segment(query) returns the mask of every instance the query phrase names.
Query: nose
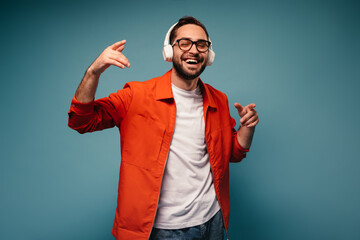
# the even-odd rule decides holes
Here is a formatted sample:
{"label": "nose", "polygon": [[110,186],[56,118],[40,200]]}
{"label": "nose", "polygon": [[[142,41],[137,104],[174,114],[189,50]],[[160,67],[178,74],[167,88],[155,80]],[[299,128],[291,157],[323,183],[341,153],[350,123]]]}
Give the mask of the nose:
{"label": "nose", "polygon": [[188,51],[190,53],[198,54],[199,52],[196,47],[196,45],[194,42],[191,47]]}

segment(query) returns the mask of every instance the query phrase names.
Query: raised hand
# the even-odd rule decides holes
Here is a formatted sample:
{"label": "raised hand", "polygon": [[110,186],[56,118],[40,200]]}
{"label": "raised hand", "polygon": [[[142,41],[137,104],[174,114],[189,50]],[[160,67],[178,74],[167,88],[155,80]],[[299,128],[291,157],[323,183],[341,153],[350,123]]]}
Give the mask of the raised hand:
{"label": "raised hand", "polygon": [[250,148],[255,128],[259,121],[259,118],[257,113],[255,109],[253,109],[257,106],[253,103],[252,103],[244,107],[238,103],[233,104],[237,108],[240,119],[241,126],[237,133],[237,138],[238,142],[242,147],[247,149]]}
{"label": "raised hand", "polygon": [[98,75],[99,75],[105,71],[108,67],[112,65],[116,66],[120,68],[130,67],[130,63],[129,61],[122,52],[125,47],[126,41],[127,40],[123,40],[118,42],[117,42],[110,46],[105,49],[99,56],[91,65],[88,70],[92,72],[93,74]]}
{"label": "raised hand", "polygon": [[110,66],[113,65],[121,68],[130,67],[130,63],[126,57],[122,53],[125,46],[126,40],[122,40],[106,48],[99,56],[90,66],[87,70],[81,82],[76,91],[75,96],[78,101],[84,103],[88,103],[94,100],[94,98],[100,75]]}
{"label": "raised hand", "polygon": [[252,103],[244,107],[238,103],[235,103],[234,105],[237,109],[240,117],[242,118],[240,120],[241,126],[249,127],[247,128],[255,127],[259,121],[258,115],[255,109],[253,109],[257,106],[253,103]]}

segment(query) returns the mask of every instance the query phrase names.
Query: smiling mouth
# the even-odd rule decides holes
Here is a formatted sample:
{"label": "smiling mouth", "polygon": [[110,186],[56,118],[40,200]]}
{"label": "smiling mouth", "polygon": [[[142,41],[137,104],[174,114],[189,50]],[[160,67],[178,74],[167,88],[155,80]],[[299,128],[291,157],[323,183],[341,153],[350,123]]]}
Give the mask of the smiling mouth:
{"label": "smiling mouth", "polygon": [[200,62],[196,59],[186,59],[185,61],[187,64],[194,65],[198,64]]}

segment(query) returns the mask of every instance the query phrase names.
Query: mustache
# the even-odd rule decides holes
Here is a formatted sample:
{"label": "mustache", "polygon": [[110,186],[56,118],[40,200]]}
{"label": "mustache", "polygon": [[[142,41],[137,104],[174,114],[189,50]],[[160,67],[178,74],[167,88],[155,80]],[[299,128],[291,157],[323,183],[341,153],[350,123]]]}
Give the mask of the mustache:
{"label": "mustache", "polygon": [[191,58],[195,59],[199,61],[199,60],[203,60],[203,56],[202,58],[199,53],[184,53],[181,58],[182,59],[186,59]]}

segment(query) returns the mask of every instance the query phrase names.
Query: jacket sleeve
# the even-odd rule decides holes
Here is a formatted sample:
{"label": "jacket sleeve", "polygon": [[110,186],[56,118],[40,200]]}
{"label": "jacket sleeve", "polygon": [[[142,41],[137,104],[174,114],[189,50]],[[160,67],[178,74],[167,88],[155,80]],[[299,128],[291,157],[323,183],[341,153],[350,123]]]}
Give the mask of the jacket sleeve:
{"label": "jacket sleeve", "polygon": [[249,149],[246,149],[242,147],[239,143],[237,139],[237,132],[235,129],[236,121],[232,118],[231,117],[232,130],[233,132],[232,137],[232,141],[233,145],[232,150],[230,161],[231,162],[239,162],[243,159],[246,158],[246,153],[249,152]]}
{"label": "jacket sleeve", "polygon": [[81,133],[97,131],[116,126],[120,126],[122,120],[125,116],[131,102],[132,97],[132,93],[129,84],[125,84],[123,89],[111,94],[107,97],[96,100],[89,103],[82,103],[78,101],[75,97],[73,97],[68,115],[69,117],[68,122],[68,126],[73,129]]}

